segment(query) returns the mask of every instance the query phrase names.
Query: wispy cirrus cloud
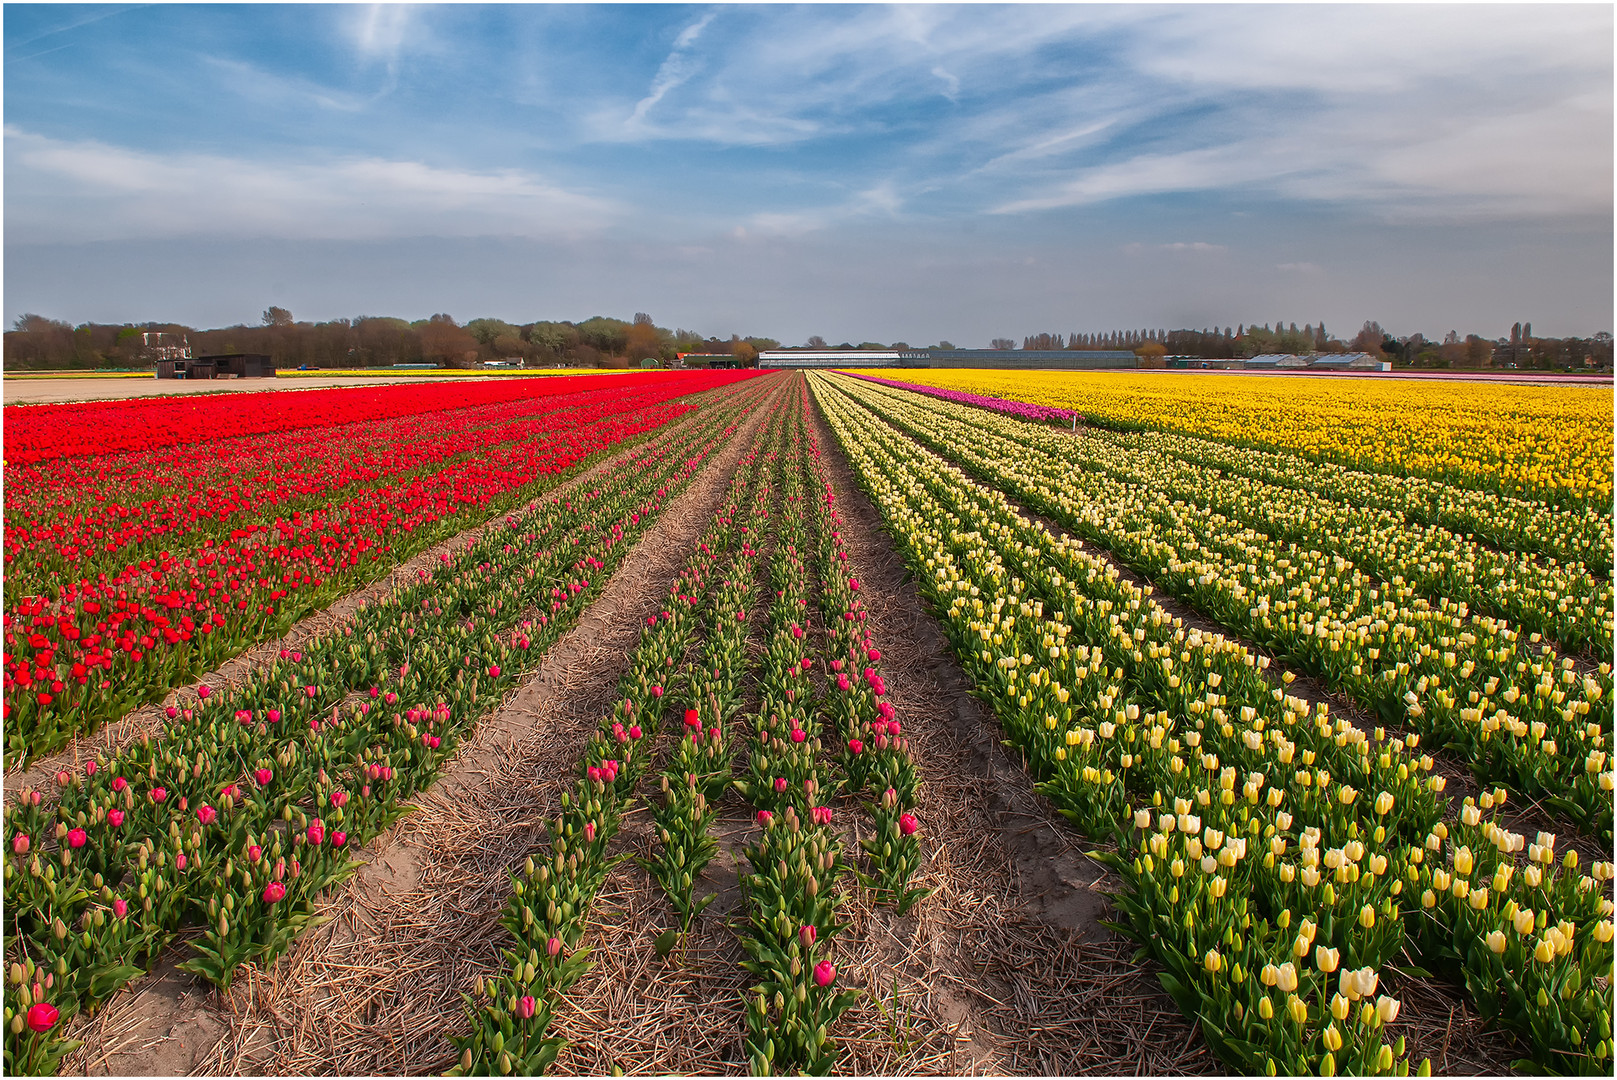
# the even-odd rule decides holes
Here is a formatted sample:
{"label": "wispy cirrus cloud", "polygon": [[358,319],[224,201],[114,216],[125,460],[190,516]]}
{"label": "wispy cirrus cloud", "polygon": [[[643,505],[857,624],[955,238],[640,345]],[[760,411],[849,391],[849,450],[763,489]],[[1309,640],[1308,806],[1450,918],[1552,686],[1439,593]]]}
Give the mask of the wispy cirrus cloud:
{"label": "wispy cirrus cloud", "polygon": [[272,163],[221,155],[149,153],[92,141],[60,141],[8,125],[5,132],[7,198],[22,197],[31,211],[20,217],[7,212],[9,238],[25,242],[124,239],[167,236],[264,236],[282,238],[375,238],[408,233],[439,236],[504,235],[534,237],[575,235],[603,227],[622,216],[623,208],[610,199],[564,189],[523,170],[474,170],[438,166],[411,160],[359,157]]}

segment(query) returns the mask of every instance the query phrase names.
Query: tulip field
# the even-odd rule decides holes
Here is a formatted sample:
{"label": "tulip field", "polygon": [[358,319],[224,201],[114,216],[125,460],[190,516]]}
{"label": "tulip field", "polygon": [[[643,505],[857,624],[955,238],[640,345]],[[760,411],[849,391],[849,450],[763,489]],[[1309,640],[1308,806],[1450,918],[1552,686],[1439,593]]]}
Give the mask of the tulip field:
{"label": "tulip field", "polygon": [[[87,1072],[116,1049],[108,1025],[160,982],[196,995],[218,1029],[242,1033],[268,993],[289,1001],[341,905],[383,903],[364,883],[424,809],[494,784],[480,746],[527,695],[576,693],[546,674],[605,622],[628,644],[594,660],[590,718],[530,763],[540,785],[456,918],[473,928],[409,986],[365,1005],[374,1056],[186,1059],[200,1071],[522,1074],[592,1071],[752,1073],[1153,1071],[1150,1041],[1184,1041],[1201,1072],[1326,1075],[1445,1072],[1455,1014],[1498,1066],[1554,1075],[1613,1073],[1612,396],[1586,390],[1118,375],[917,370],[880,378],[839,373],[657,372],[7,407],[4,432],[5,1064],[7,1073]],[[1116,940],[1125,959],[1106,992],[1052,963],[999,974],[964,906],[1034,912],[1016,883],[1038,858],[981,828],[1011,796],[1049,812],[1025,827],[1080,852],[1105,908],[1079,929],[1079,951]],[[978,702],[945,728],[935,703],[949,679]],[[995,934],[1054,934],[1026,913],[998,917]],[[923,644],[906,604],[936,632],[938,656],[919,667]],[[403,1048],[376,1002],[411,1018]],[[1054,1018],[1005,1003],[1035,992]],[[1118,1036],[1130,1008],[1160,1019]]]}

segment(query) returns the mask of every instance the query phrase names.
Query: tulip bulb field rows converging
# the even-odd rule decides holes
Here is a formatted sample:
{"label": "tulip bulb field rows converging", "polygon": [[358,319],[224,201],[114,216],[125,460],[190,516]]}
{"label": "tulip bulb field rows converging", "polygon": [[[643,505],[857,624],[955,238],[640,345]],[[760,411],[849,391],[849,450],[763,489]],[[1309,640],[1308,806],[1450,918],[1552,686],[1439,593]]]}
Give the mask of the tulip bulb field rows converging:
{"label": "tulip bulb field rows converging", "polygon": [[[1120,525],[1094,534],[1118,544],[1165,517],[1123,517],[1153,490],[1113,496],[1103,468],[1033,473],[1046,437],[1038,429],[841,378],[814,377],[815,391],[856,471],[889,523],[964,666],[1053,802],[1087,834],[1119,845],[1108,857],[1126,884],[1116,903],[1124,927],[1165,970],[1163,982],[1229,1067],[1248,1072],[1407,1072],[1396,999],[1375,994],[1381,968],[1408,961],[1461,984],[1479,1012],[1516,1032],[1538,1071],[1611,1072],[1611,862],[1579,868],[1575,851],[1558,860],[1555,837],[1541,832],[1531,843],[1501,823],[1506,789],[1467,798],[1454,817],[1432,759],[1420,753],[1421,728],[1458,741],[1463,730],[1422,724],[1417,691],[1388,722],[1415,722],[1409,735],[1365,729],[1285,692],[1293,677],[1229,638],[1188,628],[1080,544],[1054,535],[947,460],[952,458],[1068,521]],[[1524,724],[1541,746],[1555,721],[1564,740],[1588,749],[1557,775],[1554,752],[1488,759],[1503,779],[1555,789],[1569,821],[1609,832],[1611,785],[1606,753],[1610,723],[1610,665],[1580,679],[1552,653],[1512,647],[1519,634],[1493,621],[1466,629],[1457,613],[1444,648],[1463,648],[1493,630],[1487,661],[1500,666],[1485,692],[1529,674],[1548,689],[1508,696],[1542,713]],[[1291,546],[1281,564],[1302,563],[1301,594],[1344,592]],[[1419,640],[1422,622],[1412,620],[1372,625],[1384,649]],[[1374,667],[1376,652],[1313,666],[1328,680]],[[1432,653],[1429,648],[1385,670],[1402,679]],[[1177,539],[1193,552],[1219,537],[1209,528]],[[1327,635],[1330,651],[1363,649],[1362,640]],[[1374,597],[1379,583],[1360,580],[1347,595]],[[1309,660],[1326,654],[1294,647],[1286,656]],[[1188,581],[1204,586],[1219,579],[1204,569]],[[1595,777],[1581,800],[1574,787],[1585,775]],[[1457,676],[1470,678],[1481,652]]]}
{"label": "tulip bulb field rows converging", "polygon": [[[923,770],[958,767],[941,746],[1012,748],[1026,772],[993,766],[994,783],[1023,785],[1107,869],[1100,921],[1136,946],[1153,994],[1225,1071],[1397,1075],[1445,1067],[1425,987],[1490,1028],[1502,1056],[1535,1073],[1612,1075],[1613,605],[1610,399],[1565,389],[1174,375],[905,370],[903,381],[850,374],[641,373],[17,408],[6,410],[4,738],[12,770],[4,808],[5,1070],[49,1075],[65,1061],[103,1060],[95,1015],[116,1000],[136,1003],[165,956],[223,1024],[341,896],[380,903],[346,881],[440,777],[452,791],[481,767],[461,752],[592,620],[635,621],[564,757],[536,758],[539,796],[520,816],[544,833],[491,871],[479,870],[487,951],[444,976],[452,1005],[427,1028],[454,1075],[541,1075],[708,1008],[725,1049],[700,1071],[821,1074],[869,1067],[872,1005],[896,1044],[985,1045],[1008,1034],[983,1028],[979,1040],[929,1000],[898,1022],[899,967],[923,966],[940,987],[986,971],[950,900],[982,893],[951,817],[1002,813],[988,784],[927,786]],[[930,729],[917,669],[947,667],[989,714]],[[409,562],[388,592],[314,622],[227,681],[214,670]],[[1046,1001],[1094,1011],[1095,989],[1054,972]],[[942,642],[928,655],[912,622],[935,618]],[[592,990],[614,966],[645,983]]]}

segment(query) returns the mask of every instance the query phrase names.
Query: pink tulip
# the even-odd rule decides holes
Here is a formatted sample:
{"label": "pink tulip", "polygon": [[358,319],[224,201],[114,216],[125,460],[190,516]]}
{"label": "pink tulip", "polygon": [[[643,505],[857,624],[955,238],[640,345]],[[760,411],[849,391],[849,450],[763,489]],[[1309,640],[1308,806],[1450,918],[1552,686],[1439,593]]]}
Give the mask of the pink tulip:
{"label": "pink tulip", "polygon": [[128,784],[127,780],[120,776],[113,780],[111,785],[113,792],[121,792],[127,788]]}
{"label": "pink tulip", "polygon": [[323,822],[319,819],[317,819],[309,825],[306,831],[306,834],[309,844],[317,846],[323,842],[325,836],[325,832]]}
{"label": "pink tulip", "polygon": [[814,978],[817,985],[823,988],[829,986],[836,976],[836,968],[827,960],[817,964],[814,969]]}
{"label": "pink tulip", "polygon": [[56,777],[56,781],[60,787],[67,787],[72,781],[71,773],[64,769],[57,772]]}
{"label": "pink tulip", "polygon": [[663,688],[659,685],[654,685],[651,689],[651,693],[654,698],[661,698],[663,695]]}
{"label": "pink tulip", "polygon": [[798,935],[802,946],[804,950],[808,950],[814,943],[816,939],[816,930],[812,923],[801,927]]}
{"label": "pink tulip", "polygon": [[829,825],[832,819],[832,810],[828,807],[821,806],[811,808],[811,817],[814,824],[819,825]]}
{"label": "pink tulip", "polygon": [[150,796],[153,802],[157,803],[161,803],[166,800],[167,794],[165,789],[161,787],[151,789]]}
{"label": "pink tulip", "polygon": [[30,838],[28,834],[20,834],[15,836],[12,842],[13,852],[19,855],[25,855],[30,850],[31,844]]}
{"label": "pink tulip", "polygon": [[278,723],[281,717],[280,711],[274,708],[267,710],[266,717],[271,724]]}
{"label": "pink tulip", "polygon": [[801,728],[794,727],[791,732],[791,741],[795,743],[801,743],[805,741],[806,737],[806,732]]}
{"label": "pink tulip", "polygon": [[201,700],[207,700],[211,694],[211,688],[207,685],[202,685],[198,687],[198,695]]}
{"label": "pink tulip", "polygon": [[632,725],[628,730],[629,737],[636,740],[641,739],[643,732],[639,725]]}
{"label": "pink tulip", "polygon": [[262,848],[257,844],[248,846],[246,850],[246,856],[250,863],[258,863],[262,857]]}
{"label": "pink tulip", "polygon": [[851,591],[857,592],[860,586],[857,579],[849,578],[849,587]]}
{"label": "pink tulip", "polygon": [[113,909],[116,917],[123,918],[127,916],[128,910],[128,904],[123,898],[116,898],[113,902]]}
{"label": "pink tulip", "polygon": [[121,827],[125,819],[125,815],[123,811],[117,808],[108,811],[107,820],[112,827]]}
{"label": "pink tulip", "polygon": [[863,742],[859,739],[855,738],[849,740],[847,745],[851,753],[857,755],[861,753],[863,749]]}
{"label": "pink tulip", "polygon": [[548,939],[546,947],[546,952],[549,957],[554,957],[559,954],[562,944],[558,937],[553,936]]}
{"label": "pink tulip", "polygon": [[188,858],[183,852],[176,854],[176,868],[183,871],[186,867],[188,863]]}
{"label": "pink tulip", "polygon": [[501,669],[498,665],[491,665],[488,670],[490,676],[495,678],[499,677]]}
{"label": "pink tulip", "polygon": [[171,720],[177,718],[179,712],[176,706],[170,705],[165,710],[167,718]]}
{"label": "pink tulip", "polygon": [[534,997],[530,996],[524,996],[519,1000],[517,1014],[521,1019],[531,1019],[536,1010],[536,1001]]}
{"label": "pink tulip", "polygon": [[587,822],[583,830],[586,842],[591,843],[594,841],[596,834],[596,828],[594,822]]}
{"label": "pink tulip", "polygon": [[345,846],[347,837],[345,832],[341,831],[334,831],[331,835],[331,840],[333,847],[338,848]]}
{"label": "pink tulip", "polygon": [[217,812],[215,808],[210,805],[204,805],[198,808],[197,813],[198,818],[203,825],[211,824],[217,818]]}
{"label": "pink tulip", "polygon": [[763,826],[769,825],[773,818],[773,814],[767,810],[759,810],[756,815],[758,823]]}
{"label": "pink tulip", "polygon": [[257,784],[262,787],[267,786],[273,781],[273,771],[268,768],[260,768],[255,771],[254,775]]}
{"label": "pink tulip", "polygon": [[267,904],[273,904],[285,898],[287,890],[280,881],[271,881],[265,887],[262,895],[263,901]]}
{"label": "pink tulip", "polygon": [[86,762],[85,769],[86,775],[92,777],[94,776],[98,768],[97,762],[93,760]]}
{"label": "pink tulip", "polygon": [[919,829],[919,823],[917,818],[912,814],[906,813],[899,816],[899,824],[901,832],[905,837],[913,834]]}
{"label": "pink tulip", "polygon": [[788,786],[786,779],[782,777],[778,777],[774,782],[775,791],[779,794],[784,794]]}
{"label": "pink tulip", "polygon": [[880,651],[874,648],[869,648],[866,653],[868,661],[875,662],[880,661],[881,655]]}
{"label": "pink tulip", "polygon": [[334,807],[342,807],[347,803],[349,796],[345,791],[338,790],[331,793],[331,802]]}

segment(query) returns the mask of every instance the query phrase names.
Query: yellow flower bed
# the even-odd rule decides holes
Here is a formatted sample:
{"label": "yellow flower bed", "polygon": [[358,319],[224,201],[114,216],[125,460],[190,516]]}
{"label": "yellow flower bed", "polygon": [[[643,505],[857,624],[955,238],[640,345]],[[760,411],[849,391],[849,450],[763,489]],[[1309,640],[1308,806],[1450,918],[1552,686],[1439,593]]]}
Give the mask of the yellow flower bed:
{"label": "yellow flower bed", "polygon": [[904,381],[1044,405],[1073,408],[1101,425],[1174,431],[1240,445],[1262,447],[1371,470],[1433,477],[1468,487],[1541,497],[1607,503],[1613,492],[1613,394],[1611,388],[1530,386],[1331,377],[1239,376],[1165,372],[1051,372],[949,369],[903,371]]}

